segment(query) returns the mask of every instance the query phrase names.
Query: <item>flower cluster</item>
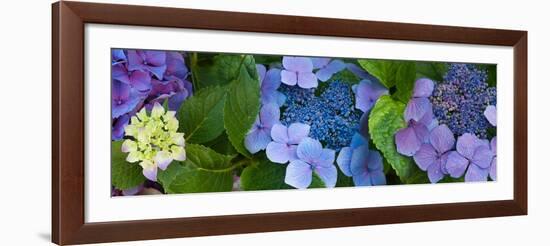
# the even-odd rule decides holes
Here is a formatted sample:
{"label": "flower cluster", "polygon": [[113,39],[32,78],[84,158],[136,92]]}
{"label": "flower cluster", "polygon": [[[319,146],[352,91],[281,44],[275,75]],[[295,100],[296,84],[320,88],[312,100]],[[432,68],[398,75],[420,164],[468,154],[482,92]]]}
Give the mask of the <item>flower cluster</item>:
{"label": "flower cluster", "polygon": [[333,60],[329,58],[318,58],[298,57],[284,56],[282,60],[283,69],[281,72],[281,82],[289,86],[293,86],[297,85],[302,88],[306,89],[315,88],[318,86],[318,80],[324,82],[330,79],[332,75],[346,68],[346,64],[340,60]]}
{"label": "flower cluster", "polygon": [[[408,126],[400,130],[395,135],[395,141],[398,153],[408,156],[412,156],[419,168],[428,172],[429,180],[433,183],[438,183],[446,174],[457,179],[465,174],[465,181],[486,181],[489,175],[492,180],[496,180],[496,137],[490,142],[485,139],[478,138],[474,133],[485,135],[488,124],[481,128],[479,124],[474,126],[466,125],[460,129],[461,133],[457,133],[445,123],[450,119],[434,113],[434,111],[440,110],[442,105],[463,105],[466,96],[441,97],[436,98],[432,93],[436,87],[434,94],[438,93],[438,89],[445,88],[440,84],[435,86],[433,81],[424,78],[416,81],[412,96],[407,105],[404,114],[404,118]],[[481,111],[485,116],[475,122],[468,122],[472,124],[479,122],[485,122],[496,126],[496,106],[485,106]],[[456,75],[458,67],[445,77],[461,77]],[[486,98],[478,98],[484,102],[488,102]],[[429,99],[436,100],[433,106]],[[466,129],[473,132],[463,133]],[[452,82],[453,86],[458,86],[456,82]],[[460,135],[457,141],[454,135]],[[490,93],[484,95],[490,98]],[[449,101],[442,102],[443,98]],[[461,107],[460,111],[467,110]]]}
{"label": "flower cluster", "polygon": [[359,128],[359,119],[361,114],[354,109],[353,97],[353,93],[349,84],[337,81],[332,81],[319,97],[314,96],[314,92],[298,88],[287,88],[282,91],[286,92],[288,105],[285,110],[282,116],[282,122],[288,125],[294,122],[300,122],[311,126],[311,136],[325,143],[327,147],[338,150],[344,146],[348,146],[353,135]]}
{"label": "flower cluster", "polygon": [[382,158],[379,152],[374,150],[369,150],[368,144],[368,140],[357,132],[353,137],[350,146],[342,148],[338,155],[336,162],[344,175],[353,178],[353,181],[356,186],[365,186],[382,185],[386,184],[386,180],[383,168]]}
{"label": "flower cluster", "polygon": [[192,86],[190,82],[186,80],[189,73],[182,54],[177,52],[140,50],[132,50],[112,49],[112,56],[112,140],[120,140],[124,135],[124,127],[128,124],[131,117],[144,106],[150,111],[156,101],[162,103],[168,99],[168,105],[170,110],[177,110],[183,101],[192,94]]}
{"label": "flower cluster", "polygon": [[486,129],[490,126],[488,121],[482,116],[487,106],[496,104],[496,88],[487,86],[487,72],[478,69],[472,64],[451,64],[448,72],[444,77],[444,81],[436,85],[434,92],[430,99],[433,105],[433,112],[441,124],[447,124],[453,133],[457,135],[461,135],[465,133],[471,133],[481,138],[486,138],[487,134]]}
{"label": "flower cluster", "polygon": [[156,181],[157,171],[158,168],[165,170],[173,160],[177,160],[182,161],[186,159],[184,134],[177,132],[179,123],[175,116],[175,111],[169,111],[165,112],[164,108],[157,102],[155,102],[150,115],[148,116],[145,108],[141,109],[136,115],[131,117],[131,123],[125,127],[125,135],[130,138],[125,140],[122,145],[121,151],[125,153],[129,153],[125,161],[132,163],[138,162],[143,169],[143,173],[146,178],[152,181]]}

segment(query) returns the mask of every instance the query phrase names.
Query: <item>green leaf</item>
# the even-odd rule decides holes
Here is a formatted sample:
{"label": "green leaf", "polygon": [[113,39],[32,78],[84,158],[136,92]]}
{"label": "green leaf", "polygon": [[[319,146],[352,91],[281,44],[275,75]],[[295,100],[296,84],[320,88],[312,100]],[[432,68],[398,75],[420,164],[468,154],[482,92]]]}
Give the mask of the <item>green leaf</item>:
{"label": "green leaf", "polygon": [[406,123],[403,118],[403,112],[405,108],[405,104],[393,99],[387,95],[383,95],[377,102],[373,108],[369,120],[369,127],[372,140],[378,150],[380,150],[387,161],[395,171],[396,173],[404,183],[415,183],[420,182],[417,177],[421,171],[411,159],[398,153],[396,149],[394,138],[395,133],[400,129],[406,127]]}
{"label": "green leaf", "polygon": [[182,104],[178,112],[179,130],[184,132],[186,140],[190,143],[202,143],[213,140],[224,132],[223,118],[223,109],[226,98],[226,88],[224,87],[215,86],[203,89],[200,90]]}
{"label": "green leaf", "polygon": [[260,64],[269,65],[273,63],[281,63],[282,61],[282,56],[266,55],[254,55],[254,59],[256,63],[256,64]]}
{"label": "green leaf", "polygon": [[190,58],[191,63],[190,65],[192,73],[193,85],[196,90],[215,85],[226,85],[230,83],[238,77],[240,73],[240,69],[244,67],[249,76],[257,80],[257,74],[254,60],[252,56],[248,55],[243,55],[223,54],[213,55],[205,53],[191,53]]}
{"label": "green leaf", "polygon": [[251,77],[244,67],[243,67],[238,77],[229,86],[227,98],[224,108],[224,123],[227,135],[234,148],[240,153],[245,156],[250,157],[250,153],[246,149],[244,145],[244,140],[246,135],[251,128],[259,112],[260,106],[260,85],[258,80]]}
{"label": "green leaf", "polygon": [[187,159],[183,162],[173,162],[165,171],[159,170],[158,179],[167,193],[184,193],[207,192],[214,192],[231,191],[233,184],[233,176],[232,171],[236,166],[231,163],[232,156],[223,155],[201,145],[189,144],[186,148]]}
{"label": "green leaf", "polygon": [[[252,160],[252,165],[247,166],[243,171],[240,177],[241,188],[248,191],[253,190],[269,190],[290,189],[294,189],[293,187],[288,185],[284,182],[287,164],[279,164],[273,163],[266,159],[262,159],[260,160]],[[324,188],[325,186],[322,180],[315,174],[314,174],[309,188]]]}
{"label": "green leaf", "polygon": [[[347,69],[345,69],[333,75],[327,82],[338,81],[352,85],[359,83],[361,79],[359,78],[353,73]],[[323,84],[328,84],[326,83],[320,83]]]}
{"label": "green leaf", "polygon": [[388,60],[381,60],[360,59],[358,62],[360,66],[364,69],[370,74],[377,78],[385,87],[389,88],[395,85],[396,74],[397,68],[396,66],[397,62]]}
{"label": "green leaf", "polygon": [[141,166],[137,163],[130,163],[125,160],[128,153],[121,152],[122,141],[115,141],[111,143],[112,150],[111,151],[111,181],[112,185],[119,189],[123,190],[133,188],[141,184],[145,181],[145,177],[143,175]]}
{"label": "green leaf", "polygon": [[204,143],[205,146],[210,148],[219,153],[225,154],[228,155],[234,155],[238,154],[238,153],[229,140],[227,135],[224,131],[222,134],[215,139],[211,141],[207,142]]}
{"label": "green leaf", "polygon": [[395,80],[396,86],[396,91],[394,97],[402,102],[407,103],[411,97],[415,82],[416,72],[416,66],[414,62],[400,62],[393,65],[397,68],[396,71],[396,76]]}
{"label": "green leaf", "polygon": [[353,187],[354,185],[353,178],[348,176],[344,175],[342,171],[338,168],[338,174],[337,178],[336,187]]}
{"label": "green leaf", "polygon": [[417,79],[422,78],[428,78],[438,82],[442,81],[448,69],[447,64],[443,62],[416,62],[416,77]]}

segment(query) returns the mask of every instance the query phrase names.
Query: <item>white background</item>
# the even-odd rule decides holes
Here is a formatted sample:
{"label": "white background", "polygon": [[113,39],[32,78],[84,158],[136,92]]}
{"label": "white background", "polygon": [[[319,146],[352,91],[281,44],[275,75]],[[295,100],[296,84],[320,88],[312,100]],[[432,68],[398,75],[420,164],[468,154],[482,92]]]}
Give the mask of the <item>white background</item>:
{"label": "white background", "polygon": [[[550,202],[547,178],[550,174],[550,168],[546,156],[550,134],[547,126],[550,119],[548,112],[550,86],[547,71],[550,40],[550,31],[544,23],[550,21],[544,1],[527,1],[507,3],[503,1],[474,1],[462,0],[453,2],[431,1],[358,1],[350,0],[328,1],[300,1],[292,0],[264,1],[260,0],[204,1],[199,0],[177,1],[119,1],[120,2],[239,11],[274,13],[436,24],[472,26],[529,30],[529,216],[390,225],[269,233],[121,243],[116,245],[218,245],[222,244],[241,245],[293,245],[299,243],[313,243],[319,245],[374,244],[441,245],[462,245],[473,242],[477,245],[499,244],[503,245],[518,244],[543,245],[547,243],[548,221],[550,217]],[[3,75],[0,118],[2,179],[2,200],[0,207],[1,245],[47,245],[50,240],[50,161],[51,157],[50,106],[51,95],[50,30],[50,1],[38,0],[30,1],[13,1],[3,6],[0,12],[2,55],[0,61]]]}

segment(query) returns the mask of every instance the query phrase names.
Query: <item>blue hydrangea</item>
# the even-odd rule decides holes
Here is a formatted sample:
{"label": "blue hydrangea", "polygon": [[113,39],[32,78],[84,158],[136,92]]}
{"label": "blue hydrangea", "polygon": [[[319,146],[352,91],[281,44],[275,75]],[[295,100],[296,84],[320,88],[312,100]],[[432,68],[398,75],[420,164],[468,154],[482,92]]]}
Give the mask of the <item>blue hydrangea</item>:
{"label": "blue hydrangea", "polygon": [[482,138],[486,138],[487,130],[491,125],[484,116],[484,110],[490,105],[496,105],[496,88],[488,86],[486,71],[478,69],[473,64],[451,64],[447,73],[441,83],[437,84],[430,99],[433,105],[433,112],[440,124],[446,124],[455,135],[461,135],[465,133],[470,133]]}
{"label": "blue hydrangea", "polygon": [[353,135],[359,128],[360,111],[355,110],[353,100],[354,96],[350,85],[339,81],[332,81],[319,96],[315,96],[315,89],[306,89],[295,87],[281,86],[281,90],[287,97],[287,99],[281,121],[286,125],[296,122],[307,124],[311,126],[310,136],[321,141],[328,148],[338,150],[349,145]]}

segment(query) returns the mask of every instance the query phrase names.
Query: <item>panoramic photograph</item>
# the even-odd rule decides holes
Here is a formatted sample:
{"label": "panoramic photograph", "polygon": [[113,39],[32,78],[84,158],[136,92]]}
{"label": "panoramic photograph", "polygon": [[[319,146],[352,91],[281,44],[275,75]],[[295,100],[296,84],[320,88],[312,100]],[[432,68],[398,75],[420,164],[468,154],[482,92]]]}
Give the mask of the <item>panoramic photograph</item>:
{"label": "panoramic photograph", "polygon": [[372,187],[385,185],[430,184],[497,181],[496,136],[496,65],[443,62],[295,56],[289,55],[235,54],[204,52],[127,49],[112,48],[111,54],[111,196],[276,190],[352,187]]}

